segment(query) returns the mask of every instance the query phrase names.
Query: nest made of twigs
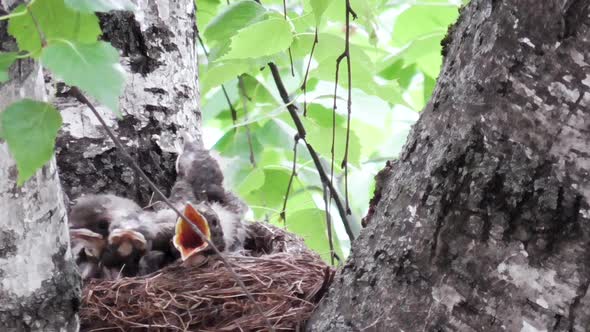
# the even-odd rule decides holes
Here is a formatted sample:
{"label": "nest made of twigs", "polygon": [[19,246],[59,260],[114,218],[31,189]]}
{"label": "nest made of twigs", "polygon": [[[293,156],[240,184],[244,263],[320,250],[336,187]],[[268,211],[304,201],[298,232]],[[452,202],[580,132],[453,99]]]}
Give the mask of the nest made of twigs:
{"label": "nest made of twigs", "polygon": [[[179,263],[173,264],[149,276],[113,280],[94,280],[84,286],[81,322],[83,331],[123,331],[138,330],[161,331],[254,331],[267,330],[265,319],[258,312],[221,261],[212,257],[203,265],[186,267]],[[298,330],[309,317],[331,282],[334,271],[322,261],[318,255],[307,249],[300,238],[268,224],[254,223],[249,226],[250,237],[246,245],[246,255],[231,255],[225,256],[260,306],[276,331]]]}

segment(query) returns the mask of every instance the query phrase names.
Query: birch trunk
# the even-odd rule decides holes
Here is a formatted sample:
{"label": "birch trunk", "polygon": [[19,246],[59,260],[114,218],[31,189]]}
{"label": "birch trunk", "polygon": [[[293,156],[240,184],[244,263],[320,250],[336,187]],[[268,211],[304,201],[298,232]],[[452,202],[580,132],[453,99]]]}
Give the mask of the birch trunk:
{"label": "birch trunk", "polygon": [[309,331],[569,331],[582,332],[590,329],[590,52],[590,3],[586,0],[472,0],[462,11],[458,23],[450,30],[444,43],[445,61],[432,98],[414,128],[399,160],[389,164],[380,174],[369,223],[353,246],[351,256],[335,280],[329,293],[308,325]]}
{"label": "birch trunk", "polygon": [[[9,153],[7,144],[0,139],[0,331],[76,331],[79,324],[77,314],[80,298],[80,279],[76,271],[69,247],[66,211],[56,166],[54,158],[20,188],[16,185],[17,176],[16,165]],[[12,66],[9,81],[0,85],[0,112],[13,102],[25,98],[45,100],[43,75],[38,64],[30,60],[23,60]],[[4,21],[0,23],[0,51],[16,50],[16,45],[6,32],[7,23]],[[0,16],[10,11],[19,1],[0,1]]]}
{"label": "birch trunk", "polygon": [[[103,38],[119,50],[122,57],[121,63],[127,72],[127,84],[119,105],[124,117],[119,120],[105,108],[99,105],[98,109],[138,163],[151,179],[167,194],[175,179],[174,165],[176,157],[174,144],[183,130],[200,139],[200,116],[198,104],[195,9],[193,0],[170,1],[148,0],[137,0],[138,10],[135,14],[120,12],[99,15],[103,32]],[[151,192],[146,183],[142,182],[116,151],[114,146],[90,111],[62,92],[68,90],[60,84],[56,84],[57,89],[50,91],[64,119],[64,125],[58,140],[57,161],[65,192],[73,199],[84,193],[99,193],[110,192],[136,200],[139,204],[145,204],[150,200]]]}

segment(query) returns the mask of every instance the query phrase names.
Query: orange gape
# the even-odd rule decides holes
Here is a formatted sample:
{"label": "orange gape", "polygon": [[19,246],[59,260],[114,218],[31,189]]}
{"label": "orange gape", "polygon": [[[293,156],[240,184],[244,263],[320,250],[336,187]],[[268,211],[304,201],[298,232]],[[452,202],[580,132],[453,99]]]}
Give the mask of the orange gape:
{"label": "orange gape", "polygon": [[[207,242],[200,238],[200,237],[184,219],[178,217],[175,229],[175,234],[173,240],[173,244],[179,251],[181,255],[181,259],[184,261],[190,257],[202,251],[208,247]],[[207,219],[200,213],[188,202],[184,210],[184,214],[191,223],[195,226],[209,239],[211,238],[210,230]]]}

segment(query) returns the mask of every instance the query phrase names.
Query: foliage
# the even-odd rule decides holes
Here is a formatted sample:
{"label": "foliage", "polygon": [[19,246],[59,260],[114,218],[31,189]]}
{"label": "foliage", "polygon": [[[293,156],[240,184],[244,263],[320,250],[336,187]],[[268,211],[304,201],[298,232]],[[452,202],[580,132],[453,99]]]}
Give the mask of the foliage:
{"label": "foliage", "polygon": [[[198,29],[203,42],[199,75],[202,86],[202,109],[206,142],[231,161],[226,177],[229,183],[252,207],[253,218],[270,220],[304,236],[309,245],[328,259],[329,249],[324,210],[323,185],[309,153],[302,142],[297,148],[296,171],[285,213],[286,221],[280,218],[286,190],[291,177],[295,128],[268,68],[268,63],[273,61],[280,69],[282,79],[307,131],[306,141],[318,152],[324,168],[330,173],[332,154],[334,159],[334,183],[342,197],[344,193],[343,159],[347,132],[347,88],[351,89],[350,143],[346,163],[349,173],[351,219],[355,233],[359,230],[361,217],[365,214],[373,188],[373,177],[386,160],[396,157],[412,124],[430,96],[441,64],[441,40],[458,14],[459,0],[430,0],[423,2],[404,0],[356,0],[342,1],[324,0],[282,1],[277,0],[253,1],[196,0]],[[124,84],[118,53],[110,44],[98,41],[101,31],[94,11],[132,10],[135,6],[128,0],[36,0],[15,8],[13,12],[0,18],[9,20],[9,33],[16,39],[19,50],[13,53],[0,53],[0,84],[9,79],[9,69],[14,62],[29,57],[39,61],[67,84],[75,85],[116,112]],[[0,136],[7,141],[18,168],[20,185],[51,158],[61,118],[51,105],[39,101],[23,100],[9,106],[0,116]],[[348,87],[348,72],[344,61],[339,72],[338,86],[335,91],[336,62],[346,48],[346,5],[348,1],[358,18],[350,22],[349,33],[351,87]],[[336,209],[330,205],[336,253],[341,257],[347,256],[349,243]],[[231,108],[237,112],[237,119],[233,118]]]}
{"label": "foliage", "polygon": [[[37,0],[16,7],[11,14],[0,18],[9,19],[8,31],[17,41],[20,52],[0,53],[0,84],[9,79],[8,70],[15,60],[30,57],[41,60],[42,64],[69,85],[76,85],[117,113],[118,111],[118,99],[122,92],[124,84],[122,69],[120,69],[118,52],[110,44],[97,41],[101,32],[97,17],[92,11],[102,11],[133,8],[127,0],[108,1],[70,0]],[[39,101],[23,100],[13,103],[0,113],[0,136],[5,139],[16,162],[19,173],[18,184],[21,185],[52,157],[58,131],[61,126],[61,117],[51,104]]]}
{"label": "foliage", "polygon": [[62,124],[62,119],[59,113],[53,106],[49,104],[28,99],[24,99],[13,104],[0,113],[0,127],[2,127],[2,136],[6,141],[17,163],[18,173],[18,185],[22,185],[24,181],[33,175],[37,169],[41,167],[48,160],[52,157],[55,140],[56,135]]}
{"label": "foliage", "polygon": [[[286,1],[286,19],[282,0],[270,0],[259,2],[250,0],[232,1],[229,5],[219,0],[196,0],[198,26],[203,44],[200,65],[205,141],[224,156],[231,159],[228,182],[251,205],[255,219],[264,219],[283,226],[280,213],[291,173],[295,127],[276,88],[267,64],[272,61],[279,67],[290,97],[294,99],[307,132],[307,140],[320,155],[325,169],[330,170],[333,119],[335,124],[335,180],[340,196],[344,196],[344,177],[340,162],[344,157],[347,118],[346,109],[347,70],[344,64],[339,71],[336,116],[332,118],[336,61],[345,48],[345,1],[320,0]],[[433,0],[418,3],[413,1],[351,0],[351,6],[359,18],[351,22],[350,52],[351,56],[352,102],[351,134],[348,159],[351,218],[357,231],[373,191],[373,177],[387,159],[394,159],[399,152],[411,125],[430,97],[442,61],[440,43],[448,28],[458,16],[459,1]],[[303,236],[311,247],[329,259],[329,249],[325,220],[322,183],[306,149],[299,143],[296,164],[296,173],[286,210],[286,227]],[[347,254],[349,243],[336,209],[330,208],[335,230],[335,250],[341,257]],[[305,94],[302,88],[317,26],[318,40],[313,53]],[[221,84],[238,116],[237,121],[233,121],[229,105]]]}

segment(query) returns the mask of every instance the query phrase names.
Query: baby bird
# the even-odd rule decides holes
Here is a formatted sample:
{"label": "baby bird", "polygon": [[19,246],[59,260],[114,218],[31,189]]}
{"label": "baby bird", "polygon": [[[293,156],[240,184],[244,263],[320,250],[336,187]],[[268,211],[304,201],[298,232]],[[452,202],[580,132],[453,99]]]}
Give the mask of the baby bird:
{"label": "baby bird", "polygon": [[238,197],[223,188],[223,176],[219,164],[203,146],[185,134],[183,151],[179,155],[176,165],[178,177],[171,193],[171,200],[177,205],[184,205],[184,214],[192,226],[181,218],[176,218],[175,233],[173,240],[174,245],[180,253],[183,261],[200,254],[206,255],[212,252],[207,243],[194,231],[192,227],[196,227],[221,251],[234,251],[242,248],[246,233],[244,218],[247,207]]}
{"label": "baby bird", "polygon": [[136,203],[128,199],[112,195],[107,194],[105,195],[89,195],[78,198],[75,203],[68,216],[71,242],[72,248],[83,280],[102,276],[102,269],[100,265],[100,260],[108,246],[108,238],[113,228],[120,220],[129,218],[138,215],[142,210]]}

